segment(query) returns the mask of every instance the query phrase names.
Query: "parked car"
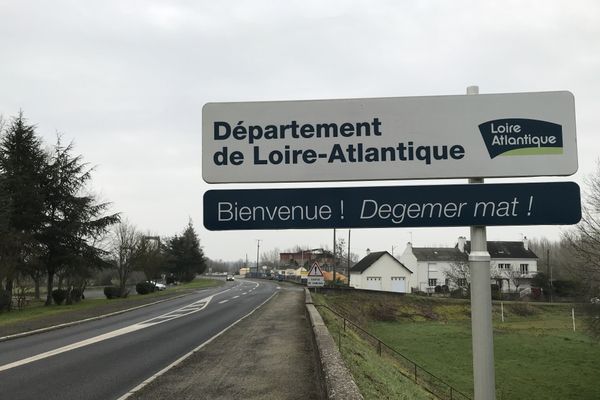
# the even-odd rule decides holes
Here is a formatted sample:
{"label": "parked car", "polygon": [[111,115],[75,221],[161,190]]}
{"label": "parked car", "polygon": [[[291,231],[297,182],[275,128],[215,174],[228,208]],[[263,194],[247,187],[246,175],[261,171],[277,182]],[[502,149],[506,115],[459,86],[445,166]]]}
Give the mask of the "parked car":
{"label": "parked car", "polygon": [[226,280],[227,281],[234,281],[235,279],[233,275],[227,275]]}
{"label": "parked car", "polygon": [[155,289],[159,291],[166,290],[166,285],[158,282],[150,281],[150,283],[154,285]]}

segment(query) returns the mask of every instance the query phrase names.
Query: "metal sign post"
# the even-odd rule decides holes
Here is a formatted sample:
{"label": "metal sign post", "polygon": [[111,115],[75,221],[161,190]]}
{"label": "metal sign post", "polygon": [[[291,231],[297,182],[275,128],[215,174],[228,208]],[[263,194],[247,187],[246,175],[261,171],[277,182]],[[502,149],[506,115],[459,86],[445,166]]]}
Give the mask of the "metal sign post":
{"label": "metal sign post", "polygon": [[[474,392],[476,400],[492,400],[496,399],[495,390],[495,376],[493,346],[493,340],[490,263],[490,256],[487,249],[486,226],[470,226],[471,240],[471,250],[469,256],[469,262],[471,274],[471,305],[472,327],[473,366],[474,376]],[[469,86],[466,94],[477,95],[480,89],[476,86]],[[484,184],[484,178],[471,178],[468,183],[475,184]]]}

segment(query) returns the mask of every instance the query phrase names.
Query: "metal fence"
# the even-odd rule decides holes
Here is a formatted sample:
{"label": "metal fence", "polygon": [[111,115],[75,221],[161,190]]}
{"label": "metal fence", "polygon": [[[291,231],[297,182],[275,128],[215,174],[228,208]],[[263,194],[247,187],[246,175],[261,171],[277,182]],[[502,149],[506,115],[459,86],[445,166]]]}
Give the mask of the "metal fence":
{"label": "metal fence", "polygon": [[380,357],[392,357],[398,366],[398,371],[403,375],[417,383],[427,391],[439,399],[447,400],[470,400],[470,397],[463,393],[403,355],[372,334],[367,331],[338,312],[323,304],[314,304],[315,306],[323,308],[332,313],[340,322],[339,326],[336,326],[337,332],[333,333],[337,338],[339,347],[341,352],[342,346],[342,332],[351,329],[367,342],[375,348]]}

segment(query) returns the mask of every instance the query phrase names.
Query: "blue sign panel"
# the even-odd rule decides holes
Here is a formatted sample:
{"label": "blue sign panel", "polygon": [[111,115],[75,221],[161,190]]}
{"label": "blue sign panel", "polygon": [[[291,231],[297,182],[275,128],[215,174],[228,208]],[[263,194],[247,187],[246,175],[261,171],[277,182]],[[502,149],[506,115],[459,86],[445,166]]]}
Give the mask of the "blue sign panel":
{"label": "blue sign panel", "polygon": [[575,224],[581,219],[580,187],[574,182],[558,182],[553,183],[487,184],[420,186],[288,189],[226,190],[210,190],[204,194],[204,226],[210,230],[292,229],[345,228],[423,227],[440,227],[482,225],[492,226],[513,225],[552,225]]}

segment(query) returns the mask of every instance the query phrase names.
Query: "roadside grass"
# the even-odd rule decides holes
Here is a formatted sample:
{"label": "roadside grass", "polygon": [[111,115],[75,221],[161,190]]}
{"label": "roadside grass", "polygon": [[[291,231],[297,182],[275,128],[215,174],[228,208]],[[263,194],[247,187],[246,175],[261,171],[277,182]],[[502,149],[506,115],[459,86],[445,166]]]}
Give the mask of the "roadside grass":
{"label": "roadside grass", "polygon": [[[495,302],[493,308],[497,400],[508,399],[600,399],[600,386],[597,381],[600,376],[600,344],[581,331],[573,332],[570,303],[557,305],[515,302],[504,303],[505,322],[501,322],[501,307],[499,302]],[[472,396],[472,360],[470,310],[468,301],[410,296],[331,293],[317,296],[316,302],[324,302],[341,311],[351,319],[359,321],[368,330],[390,346],[465,393]],[[383,305],[389,310],[382,316],[373,311]]]}
{"label": "roadside grass", "polygon": [[122,305],[124,310],[129,306],[133,307],[142,300],[150,299],[154,298],[159,299],[166,296],[170,296],[174,293],[182,294],[193,290],[218,286],[223,285],[225,281],[209,279],[196,279],[194,281],[176,286],[170,287],[167,290],[154,292],[150,294],[110,300],[105,298],[95,299],[85,299],[78,303],[70,305],[58,305],[44,306],[44,302],[39,300],[30,302],[27,306],[21,309],[0,313],[0,327],[9,325],[53,316],[61,314],[62,315],[77,311],[90,310],[101,307],[108,304],[113,305]]}
{"label": "roadside grass", "polygon": [[436,398],[424,390],[410,379],[399,372],[399,367],[394,359],[387,356],[379,356],[374,347],[350,329],[343,330],[337,318],[321,308],[319,311],[339,346],[341,340],[340,350],[343,358],[351,373],[361,393],[366,400],[373,399],[390,399],[409,400],[434,399]]}

